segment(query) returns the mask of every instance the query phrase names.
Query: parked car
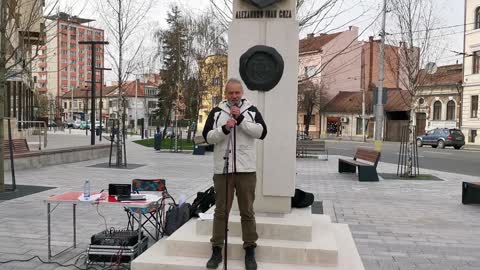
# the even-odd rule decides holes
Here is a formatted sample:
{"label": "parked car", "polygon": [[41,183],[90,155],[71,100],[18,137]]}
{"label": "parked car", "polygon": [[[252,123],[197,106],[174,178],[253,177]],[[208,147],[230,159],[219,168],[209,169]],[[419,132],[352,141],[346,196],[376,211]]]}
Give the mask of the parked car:
{"label": "parked car", "polygon": [[64,123],[65,128],[74,128],[74,122],[73,121],[69,121]]}
{"label": "parked car", "polygon": [[82,129],[88,129],[90,125],[85,121],[81,121],[80,124],[79,128]]}
{"label": "parked car", "polygon": [[417,138],[417,147],[421,147],[424,145],[430,145],[434,148],[438,147],[443,149],[447,146],[452,146],[456,149],[460,149],[461,147],[465,145],[465,137],[463,133],[458,129],[441,128],[437,128],[427,132],[425,135],[419,136]]}
{"label": "parked car", "polygon": [[73,128],[78,129],[82,128],[81,127],[81,121],[78,120],[74,122],[73,127]]}

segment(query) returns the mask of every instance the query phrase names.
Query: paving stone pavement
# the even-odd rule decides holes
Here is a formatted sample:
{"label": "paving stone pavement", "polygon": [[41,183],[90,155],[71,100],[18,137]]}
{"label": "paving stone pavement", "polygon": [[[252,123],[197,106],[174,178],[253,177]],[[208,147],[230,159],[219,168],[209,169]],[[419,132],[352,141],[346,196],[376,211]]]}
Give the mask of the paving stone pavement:
{"label": "paving stone pavement", "polygon": [[[336,221],[349,224],[366,270],[405,270],[416,269],[443,270],[467,270],[480,269],[480,205],[461,205],[461,182],[475,177],[425,170],[421,172],[436,175],[446,181],[410,181],[386,180],[379,182],[358,182],[353,174],[337,174],[337,157],[331,156],[329,161],[310,159],[297,159],[297,186],[315,194],[316,200],[328,200],[333,205]],[[211,186],[212,160],[211,152],[204,156],[193,156],[191,152],[181,153],[157,152],[129,142],[127,146],[128,162],[147,165],[134,170],[107,169],[86,167],[107,161],[103,159],[54,166],[17,172],[17,184],[53,186],[58,188],[0,203],[0,261],[30,258],[36,254],[46,261],[47,253],[47,214],[45,200],[48,196],[69,191],[81,191],[84,181],[88,178],[92,183],[92,192],[108,188],[109,183],[129,183],[134,178],[166,178],[169,192],[177,199],[181,197],[191,198],[199,191]],[[126,227],[126,215],[121,207],[101,205],[97,208],[91,205],[79,205],[77,209],[77,234],[78,248],[65,253],[54,260],[63,263],[73,263],[85,251],[91,235],[105,229],[105,222],[98,212],[106,217],[107,227]],[[72,240],[72,206],[60,203],[53,212],[52,221],[54,253],[69,246]],[[0,269],[75,269],[42,264],[37,259],[30,262],[16,262],[0,265]],[[379,172],[396,172],[396,165],[379,163]]]}

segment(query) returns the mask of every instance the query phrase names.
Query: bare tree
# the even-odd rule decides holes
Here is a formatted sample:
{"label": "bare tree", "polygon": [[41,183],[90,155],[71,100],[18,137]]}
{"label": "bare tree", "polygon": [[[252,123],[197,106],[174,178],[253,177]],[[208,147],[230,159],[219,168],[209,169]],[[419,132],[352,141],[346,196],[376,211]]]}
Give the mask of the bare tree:
{"label": "bare tree", "polygon": [[400,48],[396,52],[399,62],[389,66],[399,74],[398,79],[403,88],[408,90],[409,96],[404,98],[411,104],[409,124],[409,144],[407,148],[407,165],[406,176],[410,177],[414,175],[413,166],[414,155],[413,144],[416,143],[414,131],[416,124],[416,109],[415,105],[419,88],[424,82],[428,73],[421,70],[428,63],[438,59],[437,51],[433,50],[432,29],[437,25],[434,15],[434,9],[433,0],[394,0],[391,2],[392,18],[394,26],[400,32],[387,36],[390,42],[397,44]]}
{"label": "bare tree", "polygon": [[318,83],[317,83],[310,80],[299,83],[298,88],[298,112],[305,112],[304,123],[304,129],[305,135],[309,136],[309,129],[314,112],[318,111],[320,113],[322,112],[327,100],[326,96],[327,90],[326,84],[322,82]]}
{"label": "bare tree", "polygon": [[[194,69],[191,70],[191,74],[195,78],[196,86],[196,110],[193,115],[193,121],[198,122],[198,113],[203,99],[209,98],[207,89],[209,89],[210,80],[213,70],[224,69],[226,74],[226,63],[221,60],[209,65],[205,63],[205,59],[209,56],[214,55],[221,56],[226,55],[227,47],[227,42],[226,37],[227,29],[220,23],[218,21],[212,11],[213,10],[209,10],[192,19],[192,45],[190,51],[190,56],[196,64]],[[223,78],[220,78],[220,87],[223,87],[222,82]],[[196,133],[196,125],[193,131],[191,132]]]}
{"label": "bare tree", "polygon": [[143,45],[143,39],[141,35],[138,35],[137,31],[141,26],[147,13],[152,6],[153,0],[106,0],[104,1],[98,1],[98,7],[100,15],[109,35],[109,46],[106,46],[106,50],[118,81],[118,98],[117,102],[121,116],[123,151],[123,159],[120,147],[120,142],[117,142],[117,160],[121,160],[123,164],[127,164],[125,147],[126,129],[125,124],[127,107],[124,89],[125,83],[128,77],[136,69],[136,58]]}

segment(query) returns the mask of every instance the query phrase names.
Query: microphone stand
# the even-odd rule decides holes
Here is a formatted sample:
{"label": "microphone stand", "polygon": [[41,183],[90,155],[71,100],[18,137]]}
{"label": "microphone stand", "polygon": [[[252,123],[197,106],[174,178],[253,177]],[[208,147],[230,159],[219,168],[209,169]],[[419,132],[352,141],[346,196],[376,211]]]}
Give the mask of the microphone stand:
{"label": "microphone stand", "polygon": [[228,236],[228,225],[229,209],[228,205],[229,199],[228,201],[229,193],[229,186],[228,179],[229,167],[230,145],[232,141],[232,137],[234,132],[235,126],[234,128],[230,130],[230,132],[228,136],[227,145],[224,157],[224,165],[223,172],[225,176],[226,187],[225,190],[226,194],[225,195],[225,231],[224,256],[224,270],[227,270],[227,258]]}

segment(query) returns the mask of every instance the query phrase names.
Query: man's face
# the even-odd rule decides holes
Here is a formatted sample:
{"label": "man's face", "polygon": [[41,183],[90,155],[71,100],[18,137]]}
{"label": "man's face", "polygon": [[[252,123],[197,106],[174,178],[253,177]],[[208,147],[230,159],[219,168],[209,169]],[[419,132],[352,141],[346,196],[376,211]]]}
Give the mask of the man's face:
{"label": "man's face", "polygon": [[229,83],[226,88],[226,99],[231,103],[236,103],[236,104],[240,103],[241,100],[243,96],[243,90],[241,84],[237,83]]}

